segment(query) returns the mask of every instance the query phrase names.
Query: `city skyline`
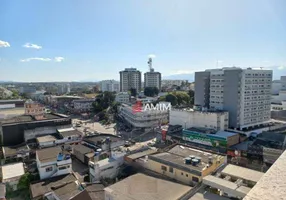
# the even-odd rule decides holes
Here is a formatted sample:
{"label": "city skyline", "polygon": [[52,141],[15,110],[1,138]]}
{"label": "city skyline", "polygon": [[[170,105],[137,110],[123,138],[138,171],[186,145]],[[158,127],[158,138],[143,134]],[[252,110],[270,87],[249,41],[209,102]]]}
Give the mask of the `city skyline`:
{"label": "city skyline", "polygon": [[219,67],[260,67],[272,69],[274,80],[286,73],[286,30],[285,26],[286,14],[283,10],[286,6],[286,2],[282,0],[269,1],[265,0],[255,0],[250,2],[245,0],[230,2],[226,0],[212,1],[168,1],[157,0],[152,2],[140,1],[127,1],[123,4],[119,2],[101,1],[70,2],[66,1],[51,1],[44,3],[31,0],[23,2],[14,2],[3,0],[1,4],[0,20],[2,30],[0,34],[0,80],[6,80],[30,82],[74,81],[115,79],[119,81],[119,71],[132,67],[136,68],[143,73],[149,71],[147,62],[149,56],[153,57],[153,66],[155,70],[162,73],[163,78],[171,75],[184,74],[194,77],[194,72]]}

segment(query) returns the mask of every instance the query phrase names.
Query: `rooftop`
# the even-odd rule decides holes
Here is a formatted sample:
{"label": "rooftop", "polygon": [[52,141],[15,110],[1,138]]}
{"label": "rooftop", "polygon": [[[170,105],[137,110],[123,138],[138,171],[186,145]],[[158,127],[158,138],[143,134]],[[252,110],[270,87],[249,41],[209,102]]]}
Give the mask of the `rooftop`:
{"label": "rooftop", "polygon": [[104,186],[101,184],[93,184],[91,185],[90,185],[85,188],[92,200],[104,200],[105,198],[104,190]]}
{"label": "rooftop", "polygon": [[1,167],[2,172],[2,176],[3,182],[12,178],[20,177],[21,176],[25,173],[24,171],[24,167],[22,162],[20,163],[15,163],[4,165]]}
{"label": "rooftop", "polygon": [[36,151],[36,155],[38,156],[39,161],[44,162],[42,163],[49,162],[57,161],[57,157],[60,152],[62,152],[62,149],[59,147],[50,147],[52,148],[47,148],[39,150]]}
{"label": "rooftop", "polygon": [[189,200],[229,200],[231,199],[221,196],[220,196],[217,194],[212,193],[207,191],[201,190],[203,191],[199,191],[192,196]]}
{"label": "rooftop", "polygon": [[79,145],[74,145],[73,149],[76,151],[81,152],[79,153],[84,154],[88,153],[93,152],[93,149],[82,144],[77,144]]}
{"label": "rooftop", "polygon": [[33,198],[38,198],[50,192],[54,192],[61,200],[67,200],[79,193],[79,186],[75,183],[76,179],[72,174],[68,174],[68,175],[59,176],[51,178],[30,184],[30,190],[32,199]]}
{"label": "rooftop", "polygon": [[18,102],[24,103],[24,100],[20,99],[13,99],[9,100],[0,100],[0,104],[5,103]]}
{"label": "rooftop", "polygon": [[92,200],[90,196],[89,197],[89,193],[85,190],[82,191],[74,196],[75,197],[73,197],[68,200]]}
{"label": "rooftop", "polygon": [[229,137],[239,134],[237,133],[230,132],[224,131],[219,131],[214,135],[226,138]]}
{"label": "rooftop", "polygon": [[19,145],[11,147],[3,147],[3,153],[5,157],[12,156],[19,153],[29,151],[29,149],[28,145],[24,144],[20,144],[22,145]]}
{"label": "rooftop", "polygon": [[188,191],[192,189],[191,187],[179,184],[164,180],[145,175],[140,173],[133,175],[128,177],[106,188],[105,187],[105,191],[110,192],[114,196],[115,196],[117,200],[155,200],[159,199],[166,200],[171,200],[178,199],[188,192]]}
{"label": "rooftop", "polygon": [[76,130],[73,128],[67,128],[65,129],[58,129],[58,131],[60,134],[61,135],[64,137],[66,137],[78,135],[82,135],[82,133],[80,131]]}
{"label": "rooftop", "polygon": [[258,182],[263,175],[264,173],[250,169],[234,165],[230,164],[229,164],[222,170],[221,174],[226,175],[228,175],[232,177],[240,178],[245,180],[249,180],[255,182],[255,183]]}
{"label": "rooftop", "polygon": [[64,116],[59,114],[51,113],[45,113],[44,116],[44,118],[40,120],[36,120],[35,118],[30,115],[23,115],[17,116],[7,119],[0,120],[0,124],[6,125],[11,124],[24,123],[40,121],[51,120],[55,119],[59,119],[68,118]]}
{"label": "rooftop", "polygon": [[110,134],[98,134],[100,135],[95,135],[87,137],[84,139],[86,142],[93,143],[95,145],[99,143],[100,144],[104,142],[106,138],[108,138],[109,137],[111,141],[112,142],[116,142],[122,140],[120,137]]}
{"label": "rooftop", "polygon": [[286,162],[286,151],[284,151],[284,152],[268,170],[256,184],[247,195],[244,199],[245,200],[274,200],[278,199],[280,200],[285,199],[286,193],[286,172],[285,168]]}
{"label": "rooftop", "polygon": [[55,136],[51,135],[48,135],[39,137],[36,138],[38,143],[51,142],[53,142],[57,140],[57,138]]}
{"label": "rooftop", "polygon": [[[190,172],[199,175],[201,175],[201,171],[206,167],[207,167],[209,161],[209,157],[210,157],[215,160],[222,157],[221,155],[213,154],[194,149],[182,146],[177,145],[171,149],[167,152],[157,154],[148,156],[150,160],[152,160],[181,169],[182,170]],[[187,164],[185,164],[185,158],[192,156],[198,157],[202,160],[197,165]]]}
{"label": "rooftop", "polygon": [[144,157],[144,156],[153,154],[157,152],[157,149],[148,149],[144,151],[143,151],[128,155],[129,156],[125,156],[128,157],[130,159],[134,160],[139,158]]}

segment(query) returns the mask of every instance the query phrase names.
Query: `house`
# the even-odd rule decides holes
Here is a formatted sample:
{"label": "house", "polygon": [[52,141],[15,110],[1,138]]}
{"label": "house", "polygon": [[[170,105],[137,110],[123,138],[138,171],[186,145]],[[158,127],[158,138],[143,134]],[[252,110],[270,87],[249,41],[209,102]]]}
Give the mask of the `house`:
{"label": "house", "polygon": [[112,185],[105,188],[105,200],[148,200],[169,200],[180,199],[188,193],[192,188],[192,187],[187,186],[180,184],[156,178],[139,173],[128,177]]}
{"label": "house", "polygon": [[14,191],[17,190],[17,186],[20,179],[23,174],[24,176],[25,171],[24,170],[24,166],[22,162],[18,163],[15,163],[4,165],[1,167],[2,179],[2,183],[5,183],[10,189]]}
{"label": "house", "polygon": [[38,200],[42,199],[55,200],[67,200],[72,198],[78,194],[84,189],[73,174],[67,174],[65,175],[59,176],[39,181],[31,183],[30,186],[30,196],[31,200]]}
{"label": "house", "polygon": [[58,128],[57,131],[62,137],[62,143],[76,143],[81,141],[82,137],[82,133],[79,131],[71,127],[69,128]]}
{"label": "house", "polygon": [[56,142],[57,138],[53,135],[47,135],[45,136],[37,137],[36,139],[39,146],[39,148],[43,148],[55,146],[56,144]]}
{"label": "house", "polygon": [[10,147],[2,147],[3,156],[5,161],[5,162],[16,161],[22,160],[28,158],[30,153],[30,149],[28,145],[24,144],[19,145]]}
{"label": "house", "polygon": [[87,146],[88,145],[79,144],[77,145],[75,145],[73,149],[73,155],[79,160],[83,163],[88,164],[89,160],[90,160],[90,156],[93,157],[94,155],[94,149]]}
{"label": "house", "polygon": [[98,134],[100,135],[95,135],[87,137],[86,136],[83,140],[83,143],[85,143],[96,148],[98,148],[102,150],[103,151],[108,151],[110,147],[110,149],[116,148],[122,146],[124,146],[125,142],[119,137],[115,135],[107,134]]}
{"label": "house", "polygon": [[51,177],[67,174],[71,173],[72,171],[71,162],[72,164],[70,153],[62,150],[61,148],[57,146],[58,147],[44,148],[46,149],[37,150],[36,153],[36,158],[37,166],[41,180],[44,179]]}
{"label": "house", "polygon": [[150,170],[176,180],[182,183],[189,185],[195,185],[203,180],[202,178],[215,171],[220,167],[226,163],[226,156],[206,152],[184,146],[177,145],[168,151],[152,155],[149,155],[145,162],[146,162],[145,167]]}
{"label": "house", "polygon": [[103,178],[115,178],[118,174],[120,167],[123,165],[124,161],[124,157],[127,153],[125,151],[118,148],[119,149],[115,149],[110,152],[110,156],[104,159],[101,158],[101,150],[98,150],[94,155],[94,161],[90,161],[89,164],[89,169],[90,181],[93,182],[98,181]]}

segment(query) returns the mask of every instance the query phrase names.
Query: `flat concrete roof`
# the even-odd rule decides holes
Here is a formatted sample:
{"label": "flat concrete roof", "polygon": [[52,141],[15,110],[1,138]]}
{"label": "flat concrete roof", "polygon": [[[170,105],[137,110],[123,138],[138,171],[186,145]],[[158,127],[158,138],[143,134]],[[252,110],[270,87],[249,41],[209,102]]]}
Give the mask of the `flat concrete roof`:
{"label": "flat concrete roof", "polygon": [[139,158],[144,157],[144,156],[153,154],[157,152],[157,149],[148,149],[144,151],[143,151],[128,155],[129,156],[125,156],[128,157],[130,159],[134,160]]}
{"label": "flat concrete roof", "polygon": [[230,164],[229,164],[222,170],[221,174],[226,175],[228,175],[232,177],[240,178],[242,179],[251,181],[257,183],[260,179],[264,174],[265,173],[261,172],[246,168]]}
{"label": "flat concrete roof", "polygon": [[231,199],[221,196],[220,196],[217,194],[212,193],[207,191],[201,190],[203,191],[200,191],[196,193],[190,198],[188,199],[191,200],[229,200]]}
{"label": "flat concrete roof", "polygon": [[58,147],[44,148],[46,149],[37,150],[36,153],[38,157],[38,158],[42,163],[56,161],[57,159],[58,154],[63,151],[62,150],[61,148],[57,146]]}
{"label": "flat concrete roof", "polygon": [[139,173],[128,177],[106,188],[105,187],[105,191],[111,192],[115,196],[117,200],[156,200],[160,199],[165,200],[171,200],[178,199],[192,189],[192,187],[187,186],[172,182],[156,178]]}
{"label": "flat concrete roof", "polygon": [[36,138],[39,143],[48,142],[52,142],[57,140],[56,137],[55,137],[51,135],[48,135],[39,137]]}
{"label": "flat concrete roof", "polygon": [[285,168],[286,164],[286,151],[284,151],[284,152],[268,170],[257,183],[251,190],[243,200],[282,200],[286,198],[286,172]]}
{"label": "flat concrete roof", "polygon": [[20,177],[21,176],[25,173],[24,171],[24,167],[22,162],[20,163],[15,163],[4,165],[2,167],[2,174],[3,182],[12,178]]}

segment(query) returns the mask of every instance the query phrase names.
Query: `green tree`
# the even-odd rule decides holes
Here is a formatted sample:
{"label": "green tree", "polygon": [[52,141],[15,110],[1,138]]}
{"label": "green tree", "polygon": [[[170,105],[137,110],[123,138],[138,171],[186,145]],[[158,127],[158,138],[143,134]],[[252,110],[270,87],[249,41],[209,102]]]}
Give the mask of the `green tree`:
{"label": "green tree", "polygon": [[19,180],[17,187],[19,190],[27,190],[29,189],[30,183],[32,179],[32,175],[28,172],[24,174],[24,176],[23,174]]}
{"label": "green tree", "polygon": [[188,94],[190,98],[190,104],[193,105],[194,105],[194,95],[195,95],[193,90],[189,90],[188,93]]}
{"label": "green tree", "polygon": [[114,102],[115,98],[115,94],[113,92],[109,92],[107,91],[102,93],[97,96],[95,101],[92,105],[93,107],[93,111],[96,113],[98,113],[110,107]]}
{"label": "green tree", "polygon": [[166,101],[171,103],[172,106],[176,106],[178,104],[178,100],[176,96],[175,95],[170,93],[171,94],[166,95],[165,99]]}
{"label": "green tree", "polygon": [[131,88],[130,90],[131,96],[137,97],[135,96],[137,96],[137,92],[136,88]]}
{"label": "green tree", "polygon": [[144,90],[144,95],[146,96],[153,97],[158,95],[159,91],[160,90],[156,87],[146,87]]}
{"label": "green tree", "polygon": [[190,99],[189,95],[185,92],[179,91],[172,93],[177,97],[178,105],[184,105],[189,104],[190,100]]}

